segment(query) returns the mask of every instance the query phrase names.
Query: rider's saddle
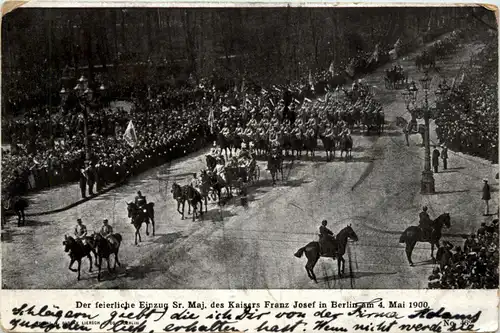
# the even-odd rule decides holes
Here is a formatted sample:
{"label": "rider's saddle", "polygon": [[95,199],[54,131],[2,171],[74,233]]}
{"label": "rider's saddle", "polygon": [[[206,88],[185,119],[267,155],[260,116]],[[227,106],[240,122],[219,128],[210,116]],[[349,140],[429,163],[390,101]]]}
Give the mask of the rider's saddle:
{"label": "rider's saddle", "polygon": [[419,226],[421,230],[422,234],[421,232],[422,237],[422,241],[429,241],[431,240],[431,236],[433,229],[431,227],[427,227]]}
{"label": "rider's saddle", "polygon": [[337,250],[337,243],[335,237],[329,235],[327,236],[323,236],[319,233],[319,238],[320,256],[327,257],[335,257]]}

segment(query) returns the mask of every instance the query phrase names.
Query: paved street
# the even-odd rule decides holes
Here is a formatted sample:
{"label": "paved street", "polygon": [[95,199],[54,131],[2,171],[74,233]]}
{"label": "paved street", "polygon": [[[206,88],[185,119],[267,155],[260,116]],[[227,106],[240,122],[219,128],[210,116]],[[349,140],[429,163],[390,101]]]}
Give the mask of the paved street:
{"label": "paved street", "polygon": [[[150,170],[122,186],[61,213],[30,217],[26,227],[17,228],[12,219],[6,228],[2,249],[2,282],[5,288],[118,288],[185,289],[189,288],[290,289],[325,288],[425,288],[433,266],[430,261],[430,245],[418,243],[413,255],[414,267],[408,266],[403,245],[398,243],[401,232],[408,226],[418,224],[418,213],[423,205],[427,205],[432,219],[445,212],[450,213],[452,225],[443,238],[462,246],[461,234],[473,232],[486,217],[482,217],[481,189],[483,177],[489,178],[495,194],[499,186],[495,177],[497,167],[487,161],[449,151],[449,170],[435,174],[437,194],[424,197],[419,194],[424,149],[419,135],[412,135],[409,148],[395,120],[398,115],[409,119],[400,91],[384,89],[383,67],[366,78],[383,104],[387,122],[386,131],[380,136],[365,136],[354,133],[353,159],[347,162],[339,159],[326,163],[324,152],[318,151],[314,159],[286,160],[285,180],[273,187],[264,162],[260,161],[261,179],[249,189],[249,207],[243,207],[237,198],[220,208],[211,202],[203,220],[181,219],[170,191],[173,182],[186,184],[192,172],[197,172],[205,166],[205,150],[169,164]],[[64,234],[72,234],[77,218],[81,218],[90,230],[98,230],[104,217],[124,237],[119,257],[123,265],[115,274],[104,273],[104,281],[97,282],[96,272],[88,273],[88,262],[85,258],[82,265],[82,281],[77,281],[76,274],[68,270],[69,259],[62,246]],[[298,259],[293,255],[299,248],[316,239],[320,222],[326,218],[335,234],[350,223],[360,240],[350,246],[345,256],[347,276],[339,280],[337,274],[337,263],[322,257],[316,266],[317,284],[309,280],[304,268],[306,258]],[[143,242],[134,247],[134,231],[127,217],[126,201],[132,201],[138,189],[156,204],[156,236],[146,236],[142,229]],[[453,58],[437,64],[450,83],[462,61],[467,61],[471,53],[480,50],[479,45],[467,45]],[[400,62],[415,81],[422,75],[415,70],[411,56]],[[56,200],[48,210],[61,206]],[[498,203],[494,200],[491,211],[496,211]],[[437,83],[434,79],[431,100]],[[73,191],[69,187],[57,191]]]}

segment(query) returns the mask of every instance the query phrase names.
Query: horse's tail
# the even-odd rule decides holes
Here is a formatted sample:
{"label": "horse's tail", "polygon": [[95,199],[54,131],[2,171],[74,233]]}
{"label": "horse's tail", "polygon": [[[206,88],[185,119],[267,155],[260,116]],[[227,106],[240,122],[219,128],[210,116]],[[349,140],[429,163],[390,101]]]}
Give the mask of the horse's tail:
{"label": "horse's tail", "polygon": [[303,254],[305,251],[306,247],[303,247],[301,248],[294,254],[297,258],[301,258]]}
{"label": "horse's tail", "polygon": [[405,243],[406,241],[406,231],[404,231],[401,235],[399,241],[399,243]]}

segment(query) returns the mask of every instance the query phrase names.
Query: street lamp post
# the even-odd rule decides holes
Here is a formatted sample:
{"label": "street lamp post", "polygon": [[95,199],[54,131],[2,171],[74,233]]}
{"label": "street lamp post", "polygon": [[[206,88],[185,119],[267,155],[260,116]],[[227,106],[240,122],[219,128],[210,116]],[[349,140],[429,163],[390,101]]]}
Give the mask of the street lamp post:
{"label": "street lamp post", "polygon": [[[91,156],[89,140],[88,125],[88,109],[94,97],[92,89],[88,85],[88,81],[83,75],[78,81],[77,85],[75,86],[73,90],[77,98],[82,110],[84,123],[84,142],[85,160],[86,162],[91,160]],[[61,97],[63,104],[66,100],[70,92],[63,87],[60,92]],[[99,89],[100,92],[103,96],[105,91],[105,86],[101,85]]]}
{"label": "street lamp post", "polygon": [[424,78],[419,81],[421,81],[425,96],[425,103],[423,117],[424,117],[425,131],[424,135],[425,153],[424,171],[422,172],[421,189],[421,194],[431,194],[435,193],[435,183],[432,170],[431,171],[430,148],[430,126],[429,124],[430,112],[428,100],[428,95],[429,87],[431,79],[426,72]]}

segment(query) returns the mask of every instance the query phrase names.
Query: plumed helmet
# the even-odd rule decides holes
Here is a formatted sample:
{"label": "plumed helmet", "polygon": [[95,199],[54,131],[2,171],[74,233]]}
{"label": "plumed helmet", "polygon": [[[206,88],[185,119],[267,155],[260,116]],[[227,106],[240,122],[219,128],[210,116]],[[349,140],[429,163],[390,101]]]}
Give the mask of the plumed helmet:
{"label": "plumed helmet", "polygon": [[327,220],[323,220],[322,223],[323,226],[326,226],[327,224]]}

